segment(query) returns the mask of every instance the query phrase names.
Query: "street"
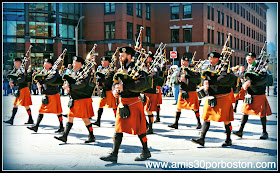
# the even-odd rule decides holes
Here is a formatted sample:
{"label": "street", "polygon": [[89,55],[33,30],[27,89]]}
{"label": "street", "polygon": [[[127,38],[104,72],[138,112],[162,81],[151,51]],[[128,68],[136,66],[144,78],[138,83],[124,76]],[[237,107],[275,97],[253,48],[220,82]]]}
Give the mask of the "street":
{"label": "street", "polygon": [[[233,146],[227,147],[220,147],[226,137],[224,123],[211,121],[210,128],[206,135],[205,144],[204,148],[190,141],[191,138],[199,138],[201,130],[196,130],[196,118],[194,112],[189,110],[182,110],[181,116],[178,129],[172,129],[166,126],[175,122],[176,105],[171,105],[175,102],[173,97],[163,97],[163,103],[161,106],[160,118],[161,122],[153,124],[154,134],[147,135],[148,141],[148,146],[151,152],[152,157],[145,161],[134,161],[135,157],[140,155],[142,147],[140,141],[137,135],[132,135],[124,133],[118,156],[118,163],[114,164],[100,160],[99,157],[107,155],[113,149],[113,139],[114,129],[113,125],[115,118],[112,109],[105,108],[101,120],[101,127],[93,126],[93,132],[96,138],[96,142],[87,144],[83,142],[88,138],[88,131],[82,120],[78,118],[74,119],[74,124],[70,132],[66,144],[53,138],[62,135],[53,133],[57,130],[59,123],[56,114],[45,114],[41,122],[37,133],[25,128],[31,125],[24,125],[28,118],[25,108],[20,106],[14,120],[14,126],[2,123],[3,170],[179,170],[183,169],[202,170],[208,169],[213,170],[277,170],[277,140],[278,125],[277,118],[277,96],[267,96],[273,114],[267,117],[267,131],[270,139],[264,140],[259,139],[262,129],[260,118],[257,116],[249,115],[249,119],[244,129],[243,139],[231,134]],[[15,96],[3,96],[2,111],[2,119],[7,120],[11,117],[11,113]],[[36,123],[38,115],[38,111],[41,104],[42,95],[32,95],[32,100],[33,104],[31,108],[34,123]],[[237,112],[234,116],[235,120],[232,123],[233,131],[238,131],[240,124],[242,115],[241,110],[243,102],[239,101]],[[235,162],[244,162],[243,166],[235,168],[225,167],[215,167],[213,163],[224,162],[230,163]],[[68,114],[68,109],[67,105],[69,96],[61,96],[63,114]],[[99,97],[95,96],[93,99],[93,106],[95,115],[91,121],[94,122],[97,116]],[[167,163],[167,166],[158,168],[152,167],[148,168],[147,163]],[[252,162],[254,166],[258,162],[264,162],[262,168],[244,166],[248,162]],[[186,163],[185,167],[172,165],[181,162]],[[269,167],[267,162],[274,162],[276,167]],[[202,113],[204,100],[203,98],[200,108],[200,116]],[[206,162],[212,164],[212,167],[208,168],[204,166]],[[197,167],[190,167],[191,163],[196,164],[199,162]],[[63,117],[64,127],[67,121],[67,117]]]}

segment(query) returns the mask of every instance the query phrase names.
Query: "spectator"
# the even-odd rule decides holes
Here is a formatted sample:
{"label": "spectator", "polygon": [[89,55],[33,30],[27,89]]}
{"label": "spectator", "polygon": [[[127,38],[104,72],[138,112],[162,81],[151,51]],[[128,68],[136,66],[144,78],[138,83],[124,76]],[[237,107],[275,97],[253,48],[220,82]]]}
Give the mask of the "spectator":
{"label": "spectator", "polygon": [[[37,82],[36,82],[33,80],[32,87],[33,93],[34,95],[38,95],[39,93],[39,91],[37,86]],[[41,70],[39,69],[41,68],[37,68],[37,71],[34,71],[32,77],[33,78],[34,78],[35,75],[39,74]]]}
{"label": "spectator", "polygon": [[170,78],[170,82],[172,86],[173,94],[175,97],[175,103],[172,105],[177,105],[178,98],[179,92],[179,84],[177,84],[175,78],[176,80],[176,76],[179,70],[178,66],[176,65],[172,65],[171,68],[173,72]]}
{"label": "spectator", "polygon": [[7,73],[8,75],[7,70],[4,70],[3,73],[3,82],[4,96],[8,96],[9,86],[9,80],[7,78]]}
{"label": "spectator", "polygon": [[[65,66],[63,65],[62,65],[59,71],[60,76],[62,77],[66,72]],[[59,85],[59,94],[63,96],[64,94],[64,89],[62,88],[63,84],[61,85]]]}
{"label": "spectator", "polygon": [[269,86],[273,86],[273,81],[272,72],[270,71],[268,66],[266,66],[266,70],[268,77],[268,81],[266,85],[266,88],[267,96],[269,96]]}
{"label": "spectator", "polygon": [[66,74],[70,75],[73,70],[72,69],[72,65],[70,64],[68,64],[68,66],[65,72],[65,74]]}

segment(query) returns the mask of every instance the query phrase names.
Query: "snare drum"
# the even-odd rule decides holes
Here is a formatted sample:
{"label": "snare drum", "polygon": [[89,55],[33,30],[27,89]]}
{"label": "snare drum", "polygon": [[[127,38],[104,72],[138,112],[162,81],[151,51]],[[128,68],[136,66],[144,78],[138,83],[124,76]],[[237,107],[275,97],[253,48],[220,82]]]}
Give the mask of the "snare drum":
{"label": "snare drum", "polygon": [[207,95],[204,89],[204,87],[201,87],[197,90],[198,98],[201,99],[203,98]]}

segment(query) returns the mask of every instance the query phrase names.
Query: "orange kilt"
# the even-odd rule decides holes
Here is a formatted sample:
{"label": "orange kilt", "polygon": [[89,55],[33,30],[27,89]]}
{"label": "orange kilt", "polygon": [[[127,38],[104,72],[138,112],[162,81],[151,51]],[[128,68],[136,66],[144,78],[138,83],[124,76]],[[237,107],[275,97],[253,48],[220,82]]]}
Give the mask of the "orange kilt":
{"label": "orange kilt", "polygon": [[19,92],[20,92],[20,96],[18,98],[17,96],[13,104],[15,106],[20,106],[18,105],[24,106],[28,106],[32,105],[31,95],[28,87],[26,87],[22,88]]}
{"label": "orange kilt", "polygon": [[253,97],[253,103],[249,105],[249,104],[244,103],[242,109],[242,111],[244,114],[257,115],[261,117],[263,117],[268,116],[272,114],[270,106],[267,99],[265,95],[252,95]]}
{"label": "orange kilt", "polygon": [[246,90],[242,89],[244,88],[242,87],[238,94],[234,94],[234,96],[236,100],[244,100],[245,96]]}
{"label": "orange kilt", "polygon": [[42,103],[40,108],[39,111],[40,114],[44,113],[48,113],[61,114],[62,112],[61,101],[59,93],[58,93],[54,95],[45,95],[48,97],[49,103],[50,104],[45,105]]}
{"label": "orange kilt", "polygon": [[131,98],[123,98],[122,97],[121,102],[124,106],[125,104],[129,105],[130,115],[127,119],[126,117],[125,119],[120,117],[119,108],[117,108],[116,119],[115,126],[115,130],[117,133],[121,133],[123,132],[134,135],[139,135],[145,133],[146,133],[146,120],[144,112],[143,105],[141,101],[138,97],[133,97]]}
{"label": "orange kilt", "polygon": [[[232,99],[230,95],[222,96],[225,94],[219,94],[221,95],[216,95],[217,101],[217,105],[213,108],[208,105],[208,97],[206,100],[204,104],[203,109],[202,119],[204,120],[221,122],[228,121],[232,121],[234,120],[232,103]],[[221,96],[223,97],[218,97]]]}
{"label": "orange kilt", "polygon": [[190,91],[189,93],[188,91],[189,97],[187,100],[182,99],[182,93],[180,92],[178,97],[177,108],[178,109],[184,109],[195,110],[199,110],[199,104],[198,95],[196,91]]}
{"label": "orange kilt", "polygon": [[99,108],[111,108],[116,109],[118,105],[117,104],[117,99],[119,98],[115,98],[113,95],[111,89],[110,91],[106,91],[106,97],[104,98],[100,98],[99,104]]}
{"label": "orange kilt", "polygon": [[156,87],[158,91],[157,96],[157,105],[162,104],[162,95],[161,88],[162,87],[158,86]]}
{"label": "orange kilt", "polygon": [[144,110],[147,111],[157,111],[157,106],[158,100],[157,102],[158,95],[156,94],[144,93],[144,94],[146,97],[146,101],[144,106]]}
{"label": "orange kilt", "polygon": [[90,98],[86,98],[84,99],[75,100],[74,102],[74,106],[71,108],[70,109],[68,115],[69,117],[86,118],[90,118],[94,116],[94,113],[92,103],[92,99]]}
{"label": "orange kilt", "polygon": [[233,90],[231,87],[231,92],[229,94],[232,100],[232,103],[236,103],[236,101]]}

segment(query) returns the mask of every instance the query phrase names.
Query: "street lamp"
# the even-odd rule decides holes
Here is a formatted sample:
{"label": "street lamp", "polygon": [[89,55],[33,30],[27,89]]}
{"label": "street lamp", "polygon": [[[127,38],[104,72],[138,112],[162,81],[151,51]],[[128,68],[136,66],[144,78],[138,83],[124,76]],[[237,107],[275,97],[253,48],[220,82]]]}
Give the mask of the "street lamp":
{"label": "street lamp", "polygon": [[75,32],[76,46],[76,56],[78,56],[78,28],[80,20],[84,19],[85,17],[86,16],[81,16],[78,21],[78,23],[76,27],[75,28]]}

